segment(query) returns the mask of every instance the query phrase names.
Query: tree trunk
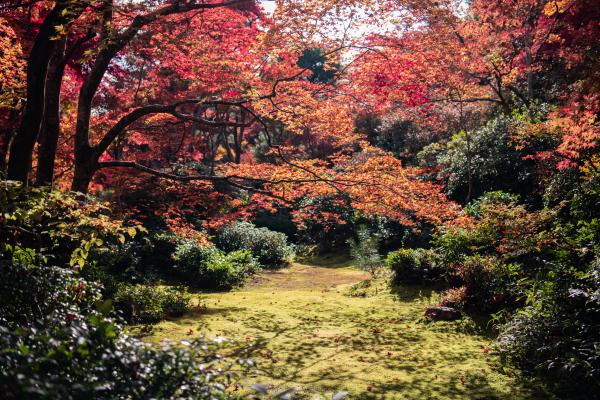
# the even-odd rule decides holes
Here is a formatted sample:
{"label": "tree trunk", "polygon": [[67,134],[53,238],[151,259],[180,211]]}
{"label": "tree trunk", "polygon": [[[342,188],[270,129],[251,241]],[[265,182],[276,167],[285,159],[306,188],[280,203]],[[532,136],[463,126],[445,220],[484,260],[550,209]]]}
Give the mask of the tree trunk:
{"label": "tree trunk", "polygon": [[63,61],[66,43],[66,38],[62,38],[57,44],[53,56],[50,61],[47,75],[44,113],[44,117],[39,139],[38,162],[36,180],[36,184],[40,186],[45,185],[52,185],[53,181],[55,161],[57,146],[60,133],[60,97],[65,65]]}
{"label": "tree trunk", "polygon": [[64,1],[56,2],[55,6],[45,19],[36,38],[27,63],[27,99],[21,122],[10,148],[10,153],[8,167],[8,179],[16,180],[27,183],[32,164],[33,152],[40,130],[43,117],[44,107],[45,84],[48,66],[55,44],[52,38],[61,13],[64,8]]}
{"label": "tree trunk", "polygon": [[85,149],[81,149],[76,152],[74,174],[71,189],[76,192],[87,193],[93,177],[98,168],[98,158],[93,148],[88,147]]}
{"label": "tree trunk", "polygon": [[9,148],[14,132],[14,125],[16,121],[18,113],[16,109],[11,109],[6,126],[2,128],[1,132],[0,159],[0,175],[5,177],[7,162],[7,157]]}

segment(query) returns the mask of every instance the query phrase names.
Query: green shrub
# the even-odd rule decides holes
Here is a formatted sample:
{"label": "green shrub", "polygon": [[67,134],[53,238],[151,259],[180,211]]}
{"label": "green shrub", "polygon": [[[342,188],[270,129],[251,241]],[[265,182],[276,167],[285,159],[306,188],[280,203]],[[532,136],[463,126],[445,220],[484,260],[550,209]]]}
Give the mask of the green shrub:
{"label": "green shrub", "polygon": [[275,268],[284,266],[292,261],[295,251],[294,246],[289,244],[285,234],[278,232],[272,231],[266,228],[258,228],[252,224],[247,222],[236,222],[224,228],[217,238],[217,244],[223,250],[228,252],[238,250],[246,250],[251,252],[265,268]]}
{"label": "green shrub", "polygon": [[0,292],[3,296],[0,311],[0,392],[3,399],[73,399],[91,398],[114,399],[186,398],[214,400],[231,398],[225,391],[232,378],[228,364],[216,355],[217,343],[197,339],[182,346],[163,346],[157,349],[122,334],[122,327],[109,317],[110,303],[106,301],[96,308],[91,305],[99,292],[92,290],[85,293],[79,292],[80,282],[86,289],[94,286],[76,278],[68,270],[46,266],[31,268],[25,265],[2,263],[3,289],[14,288],[11,292]]}
{"label": "green shrub", "polygon": [[91,310],[100,298],[99,286],[81,279],[71,270],[49,266],[31,266],[21,263],[15,263],[11,261],[0,261],[0,318],[10,323],[9,327],[32,324],[38,321],[42,321],[53,313],[64,317],[71,313]]}
{"label": "green shrub", "polygon": [[389,253],[385,260],[386,265],[395,273],[394,280],[398,283],[408,283],[412,284],[419,283],[429,283],[437,281],[441,278],[444,272],[436,261],[432,252],[424,249],[400,249],[400,250]]}
{"label": "green shrub", "polygon": [[177,317],[182,315],[189,310],[189,305],[191,297],[185,288],[166,288],[144,285],[130,285],[122,284],[118,289],[114,299],[116,308],[122,312],[124,317],[128,322],[137,323],[155,323],[167,317]]}
{"label": "green shrub", "polygon": [[516,264],[506,264],[494,257],[477,255],[465,257],[461,263],[455,265],[451,273],[463,286],[465,291],[464,302],[464,307],[480,312],[488,312],[495,311],[503,307],[514,307],[516,303],[520,301],[524,295],[523,290],[524,281],[520,266]]}
{"label": "green shrub", "polygon": [[122,244],[108,244],[90,252],[88,265],[83,271],[84,277],[101,282],[104,288],[104,294],[108,297],[114,296],[119,282],[133,283],[152,283],[164,279],[174,279],[174,264],[173,255],[178,245],[188,241],[168,233],[160,233],[144,236],[138,235],[135,239]]}
{"label": "green shrub", "polygon": [[123,244],[108,244],[100,248],[92,250],[88,258],[88,263],[82,271],[82,275],[87,279],[96,281],[101,283],[104,288],[104,293],[105,297],[113,297],[118,289],[118,285],[123,282],[128,283],[149,283],[157,280],[159,276],[157,273],[145,260],[152,251],[152,246],[146,238],[139,238],[139,240],[130,241]]}
{"label": "green shrub", "polygon": [[162,305],[165,315],[169,317],[180,317],[190,310],[190,306],[191,296],[186,287],[180,287],[172,287],[163,289],[163,294]]}
{"label": "green shrub", "polygon": [[201,246],[194,242],[189,241],[179,245],[173,257],[176,262],[176,268],[180,278],[192,286],[205,289],[213,289],[226,290],[241,285],[250,276],[259,270],[260,266],[258,262],[249,251],[233,251],[227,254],[213,246]]}

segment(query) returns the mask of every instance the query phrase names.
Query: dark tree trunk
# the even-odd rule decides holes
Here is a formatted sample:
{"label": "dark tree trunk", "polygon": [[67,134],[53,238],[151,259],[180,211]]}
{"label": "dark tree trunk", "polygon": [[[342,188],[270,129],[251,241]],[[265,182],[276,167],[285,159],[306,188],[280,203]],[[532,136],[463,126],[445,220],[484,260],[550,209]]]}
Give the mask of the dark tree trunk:
{"label": "dark tree trunk", "polygon": [[466,203],[468,203],[472,200],[474,188],[473,176],[472,163],[471,140],[469,132],[465,130],[467,148],[466,151],[467,160],[468,178],[468,191],[466,199]]}
{"label": "dark tree trunk", "polygon": [[98,159],[93,148],[89,147],[85,149],[80,149],[76,154],[74,173],[71,190],[87,194],[91,182],[95,173],[98,169]]}
{"label": "dark tree trunk", "polygon": [[49,61],[52,55],[55,44],[51,37],[55,34],[55,27],[60,19],[60,15],[65,6],[63,1],[58,1],[53,9],[48,15],[41,26],[30,54],[27,65],[27,99],[21,122],[10,148],[10,153],[8,167],[8,178],[26,183],[31,169],[34,147],[40,131],[44,110],[44,103],[45,85]]}
{"label": "dark tree trunk", "polygon": [[60,97],[65,65],[63,58],[65,54],[66,38],[62,38],[57,44],[53,55],[50,61],[47,75],[44,113],[44,117],[40,134],[39,139],[38,162],[36,180],[36,185],[52,185],[53,181],[55,161],[57,146],[60,134]]}

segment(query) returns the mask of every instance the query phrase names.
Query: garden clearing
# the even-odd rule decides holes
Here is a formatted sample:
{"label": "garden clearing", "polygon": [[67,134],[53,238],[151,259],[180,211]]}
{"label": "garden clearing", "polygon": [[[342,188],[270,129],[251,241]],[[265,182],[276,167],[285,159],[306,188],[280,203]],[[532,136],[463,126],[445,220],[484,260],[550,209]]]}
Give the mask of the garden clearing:
{"label": "garden clearing", "polygon": [[349,295],[351,286],[367,279],[368,275],[352,267],[350,262],[334,255],[309,261],[295,263],[289,268],[274,272],[262,273],[242,289],[226,293],[201,294],[195,298],[203,307],[177,320],[161,322],[144,339],[155,344],[167,339],[175,341],[186,340],[202,335],[231,339],[235,342],[229,349],[235,354],[250,345],[250,354],[256,363],[256,369],[250,374],[240,390],[246,392],[251,384],[266,384],[273,394],[289,389],[295,389],[302,399],[330,399],[334,393],[347,390],[351,399],[517,399],[550,398],[532,389],[535,385],[523,383],[497,370],[497,358],[488,347],[492,339],[484,336],[464,333],[465,322],[426,323],[422,318],[424,307],[434,301],[437,294],[431,290],[404,287],[391,290],[382,282],[367,289],[367,297]]}

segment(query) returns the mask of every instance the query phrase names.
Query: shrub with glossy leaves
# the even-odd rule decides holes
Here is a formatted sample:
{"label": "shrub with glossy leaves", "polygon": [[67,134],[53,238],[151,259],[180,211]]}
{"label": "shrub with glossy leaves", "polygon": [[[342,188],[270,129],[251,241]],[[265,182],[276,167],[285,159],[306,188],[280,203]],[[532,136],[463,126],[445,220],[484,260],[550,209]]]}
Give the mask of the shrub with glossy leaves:
{"label": "shrub with glossy leaves", "polygon": [[278,232],[272,231],[266,228],[258,228],[254,225],[248,222],[240,222],[238,221],[224,228],[217,238],[217,243],[219,247],[225,251],[246,250],[251,252],[258,259],[262,266],[269,268],[275,268],[287,265],[293,258],[295,251],[293,245],[289,244],[285,234]]}
{"label": "shrub with glossy leaves", "polygon": [[176,263],[176,269],[181,280],[192,286],[205,289],[227,290],[240,285],[250,276],[257,272],[261,267],[250,251],[234,251],[226,253],[213,246],[203,246],[191,241],[188,241],[179,245],[173,257]]}
{"label": "shrub with glossy leaves", "polygon": [[69,320],[57,318],[49,319],[43,327],[11,330],[0,324],[0,387],[3,399],[77,399],[88,398],[121,399],[156,398],[223,399],[230,398],[225,392],[230,376],[225,372],[227,367],[216,354],[217,344],[198,339],[183,346],[164,346],[158,350],[142,342],[123,335],[120,327],[111,320],[99,315],[70,314]]}
{"label": "shrub with glossy leaves", "polygon": [[529,305],[518,312],[507,324],[502,327],[498,342],[500,353],[504,360],[528,372],[549,380],[555,387],[561,398],[586,399],[597,399],[600,389],[600,259],[596,259],[590,271],[578,279],[572,276],[565,278],[568,282],[563,289],[557,279],[547,282],[536,294],[535,300]]}
{"label": "shrub with glossy leaves", "polygon": [[99,286],[79,278],[75,272],[67,269],[49,266],[31,266],[24,263],[5,260],[0,262],[0,317],[11,327],[33,324],[43,321],[51,315],[56,314],[65,317],[71,313],[91,310],[100,297]]}

